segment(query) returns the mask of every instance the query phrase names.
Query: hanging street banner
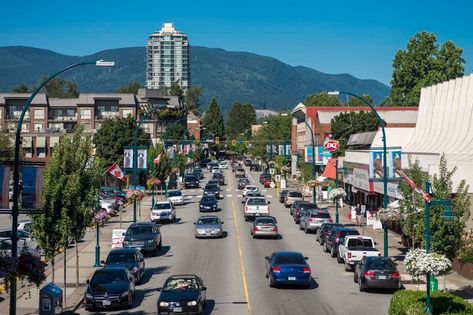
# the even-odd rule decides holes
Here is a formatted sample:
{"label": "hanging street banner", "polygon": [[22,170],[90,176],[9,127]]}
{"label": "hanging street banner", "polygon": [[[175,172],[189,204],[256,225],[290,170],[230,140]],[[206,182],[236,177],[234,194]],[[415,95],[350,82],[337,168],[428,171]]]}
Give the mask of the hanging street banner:
{"label": "hanging street banner", "polygon": [[40,209],[41,207],[42,186],[43,178],[43,167],[29,166],[22,166],[22,181],[21,198],[22,208],[27,209]]}
{"label": "hanging street banner", "polygon": [[129,169],[133,168],[133,149],[124,149],[124,155],[123,166],[126,170],[127,168]]}
{"label": "hanging street banner", "polygon": [[145,149],[138,149],[137,152],[137,168],[140,169],[146,169],[147,167],[147,150]]}
{"label": "hanging street banner", "polygon": [[11,168],[9,165],[0,165],[0,208],[5,209],[9,209],[9,192]]}

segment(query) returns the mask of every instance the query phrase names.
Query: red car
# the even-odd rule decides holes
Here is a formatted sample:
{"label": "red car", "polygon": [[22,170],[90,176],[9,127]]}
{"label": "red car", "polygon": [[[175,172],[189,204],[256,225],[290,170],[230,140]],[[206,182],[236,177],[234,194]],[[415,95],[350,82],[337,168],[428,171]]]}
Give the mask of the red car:
{"label": "red car", "polygon": [[271,178],[264,178],[263,181],[263,185],[265,188],[269,188],[271,183]]}

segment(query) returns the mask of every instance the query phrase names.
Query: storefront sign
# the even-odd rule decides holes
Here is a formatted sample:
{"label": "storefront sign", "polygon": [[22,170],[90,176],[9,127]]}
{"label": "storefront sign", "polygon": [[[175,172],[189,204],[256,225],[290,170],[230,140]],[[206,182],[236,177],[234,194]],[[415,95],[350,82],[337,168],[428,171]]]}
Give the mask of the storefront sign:
{"label": "storefront sign", "polygon": [[336,151],[339,147],[340,146],[339,141],[335,140],[328,140],[326,141],[325,141],[323,146],[324,150],[331,152],[332,152]]}
{"label": "storefront sign", "polygon": [[126,230],[127,229],[113,229],[112,232],[112,248],[119,248],[123,247],[123,241],[125,236]]}
{"label": "storefront sign", "polygon": [[[399,199],[403,197],[402,196],[399,192],[398,189],[398,183],[393,183],[389,182],[387,186],[388,196],[395,199]],[[374,182],[373,185],[374,191],[381,194],[384,194],[384,189],[383,182]]]}
{"label": "storefront sign", "polygon": [[353,171],[352,182],[351,184],[355,187],[366,191],[370,191],[369,176],[368,170],[356,168],[354,168]]}

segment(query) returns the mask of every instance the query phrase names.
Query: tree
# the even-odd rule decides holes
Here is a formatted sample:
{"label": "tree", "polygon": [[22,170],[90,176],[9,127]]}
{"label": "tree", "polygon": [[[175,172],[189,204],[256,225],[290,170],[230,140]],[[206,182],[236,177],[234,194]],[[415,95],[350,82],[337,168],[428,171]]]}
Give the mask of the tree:
{"label": "tree", "polygon": [[432,85],[458,77],[463,75],[465,62],[462,56],[463,49],[457,48],[453,42],[449,41],[445,42],[439,50],[439,45],[435,33],[420,32],[410,39],[405,50],[399,50],[396,54],[393,61],[393,73],[391,83],[392,87],[390,96],[394,104],[404,106],[418,106],[420,97],[421,88]]}
{"label": "tree", "polygon": [[[148,164],[147,173],[150,178],[157,178],[163,183],[170,174],[171,172],[171,162],[168,155],[167,155],[163,145],[161,144],[157,144],[150,147],[148,154]],[[155,158],[159,156],[160,154],[160,161],[157,165],[153,162]]]}
{"label": "tree", "polygon": [[23,83],[18,85],[13,89],[14,94],[15,93],[31,93],[32,91],[29,86]]}
{"label": "tree", "polygon": [[[122,161],[124,147],[133,145],[133,134],[137,123],[133,117],[127,116],[126,118],[116,117],[109,119],[105,119],[102,125],[93,138],[93,142],[96,148],[96,154],[100,159],[101,166],[105,168],[111,165],[115,162]],[[138,134],[138,145],[143,145],[148,146],[151,141],[150,136],[140,127]]]}
{"label": "tree", "polygon": [[290,142],[291,136],[291,127],[292,119],[290,115],[285,116],[281,115],[268,116],[263,124],[263,125],[257,133],[253,137],[251,141],[251,148],[249,149],[249,153],[255,156],[259,156],[266,157],[268,156],[266,148],[266,145],[271,144],[275,146],[281,144]]}
{"label": "tree", "polygon": [[175,123],[168,126],[167,127],[163,133],[161,137],[162,139],[167,140],[173,140],[177,141],[183,139],[184,135],[186,135],[187,131],[187,128],[183,125],[179,123]]}
{"label": "tree", "polygon": [[333,95],[329,95],[329,94],[325,92],[321,92],[321,93],[312,94],[306,97],[305,102],[304,100],[304,105],[309,107],[314,106],[340,106],[341,104],[337,96]]}
{"label": "tree", "polygon": [[225,130],[226,130],[227,139],[236,139],[241,133],[245,133],[250,130],[252,124],[256,123],[256,113],[255,108],[252,104],[248,103],[242,104],[238,102],[234,102],[232,106],[228,117],[226,126]]}
{"label": "tree", "polygon": [[378,122],[376,117],[374,113],[365,111],[355,112],[349,111],[351,112],[342,113],[335,117],[331,121],[331,129],[333,138],[340,142],[340,148],[334,153],[338,156],[344,155],[349,137],[353,134],[361,132],[373,131],[377,130],[378,126]]}
{"label": "tree", "polygon": [[213,97],[207,110],[204,115],[203,120],[203,124],[206,129],[206,134],[211,134],[215,137],[220,137],[222,140],[225,133],[224,122],[223,117],[221,113],[220,108],[215,97]]}
{"label": "tree", "polygon": [[14,147],[13,143],[14,139],[14,134],[6,131],[0,131],[0,162],[2,162],[13,161],[14,157]]}
{"label": "tree", "polygon": [[[352,107],[361,106],[367,106],[364,102],[359,99],[355,97],[351,96],[348,100],[348,101],[347,105]],[[374,105],[372,98],[368,95],[364,94],[360,96],[371,104]]]}
{"label": "tree", "polygon": [[[76,84],[71,81],[68,81],[57,77],[52,79],[46,84],[45,88],[46,92],[50,98],[78,98],[79,94]],[[42,77],[39,82],[40,84],[49,78],[47,77]]]}
{"label": "tree", "polygon": [[389,97],[391,96],[388,96],[384,98],[379,104],[380,108],[381,107],[393,106],[394,105],[391,98]]}
{"label": "tree", "polygon": [[183,99],[183,93],[182,89],[180,85],[180,81],[173,81],[169,90],[169,95],[172,96],[178,96],[179,99],[182,103]]}
{"label": "tree", "polygon": [[192,86],[188,89],[187,93],[184,98],[184,102],[188,111],[192,112],[194,115],[199,116],[200,114],[200,98],[202,94],[202,90],[200,87],[196,86]]}
{"label": "tree", "polygon": [[120,87],[116,90],[116,93],[130,93],[137,94],[139,89],[143,87],[141,84],[135,81],[131,82],[127,84],[129,85]]}

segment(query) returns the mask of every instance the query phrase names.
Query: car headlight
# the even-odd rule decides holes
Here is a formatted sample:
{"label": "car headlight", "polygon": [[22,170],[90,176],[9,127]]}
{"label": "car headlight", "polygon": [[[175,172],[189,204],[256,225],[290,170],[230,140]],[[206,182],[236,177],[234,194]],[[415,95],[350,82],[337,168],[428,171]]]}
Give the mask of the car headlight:
{"label": "car headlight", "polygon": [[93,296],[88,292],[86,292],[85,297],[85,298],[89,300],[93,300]]}
{"label": "car headlight", "polygon": [[120,299],[128,298],[129,292],[130,291],[125,291],[127,292],[123,292],[120,296]]}
{"label": "car headlight", "polygon": [[186,304],[189,306],[196,306],[197,305],[197,301],[193,300],[195,301],[191,301]]}
{"label": "car headlight", "polygon": [[169,303],[167,302],[161,302],[160,301],[159,306],[164,307],[168,307],[169,305]]}
{"label": "car headlight", "polygon": [[199,233],[205,233],[205,230],[197,229],[196,232]]}

